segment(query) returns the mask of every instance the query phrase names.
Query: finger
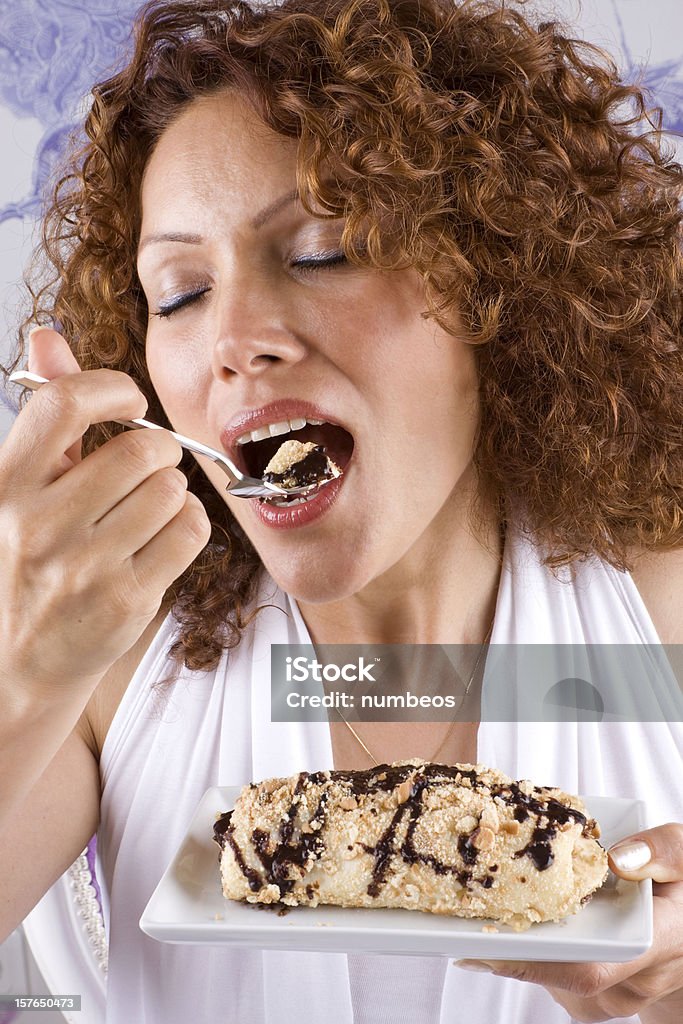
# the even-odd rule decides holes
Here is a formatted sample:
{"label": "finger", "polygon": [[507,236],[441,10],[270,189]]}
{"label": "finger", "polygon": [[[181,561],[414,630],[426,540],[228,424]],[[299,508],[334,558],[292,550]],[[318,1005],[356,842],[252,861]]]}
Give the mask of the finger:
{"label": "finger", "polygon": [[[30,331],[28,339],[28,367],[30,371],[46,378],[52,379],[65,374],[78,373],[81,369],[65,338],[56,331],[46,327],[35,327]],[[72,445],[64,454],[66,458],[63,464],[65,471],[81,459],[81,440]]]}
{"label": "finger", "polygon": [[81,368],[66,339],[56,330],[44,326],[35,327],[29,332],[28,341],[28,348],[29,370],[50,379],[59,375],[79,372]]}
{"label": "finger", "polygon": [[179,513],[186,502],[188,481],[184,474],[175,468],[163,468],[154,473],[108,513],[99,520],[95,527],[93,542],[109,552],[112,561],[121,561],[134,555],[153,539],[159,531]]}
{"label": "finger", "polygon": [[[176,466],[182,458],[183,449],[168,430],[140,430],[123,431],[90,454],[68,473],[64,474],[45,489],[45,499],[53,509],[65,509],[64,528],[97,524],[147,480],[160,471]],[[128,528],[144,516],[145,510],[138,501],[128,514]],[[154,495],[149,491],[149,501],[155,501]]]}
{"label": "finger", "polygon": [[166,590],[191,563],[209,542],[211,533],[211,525],[203,505],[195,495],[188,491],[183,509],[147,544],[132,557],[132,564],[141,588]]}
{"label": "finger", "polygon": [[593,997],[631,976],[641,969],[641,958],[624,963],[583,963],[467,960],[459,961],[457,965],[467,970],[487,971],[495,975],[564,990],[585,998]]}
{"label": "finger", "polygon": [[683,825],[679,823],[669,823],[642,832],[621,840],[608,850],[610,866],[615,873],[626,879],[635,880],[650,878],[659,883],[666,883],[683,881]]}
{"label": "finger", "polygon": [[61,376],[42,386],[16,418],[3,447],[4,462],[19,483],[25,481],[27,487],[46,486],[64,474],[63,455],[79,441],[90,425],[101,422],[142,417],[147,409],[146,399],[131,378],[123,372],[105,369],[96,369]]}

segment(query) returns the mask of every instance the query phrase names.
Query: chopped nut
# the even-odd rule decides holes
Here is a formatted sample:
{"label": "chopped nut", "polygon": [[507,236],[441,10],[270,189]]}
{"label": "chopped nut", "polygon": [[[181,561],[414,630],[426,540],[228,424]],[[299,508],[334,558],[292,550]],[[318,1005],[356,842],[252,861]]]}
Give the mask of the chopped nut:
{"label": "chopped nut", "polygon": [[467,815],[458,821],[457,826],[458,830],[465,833],[469,833],[475,830],[478,824],[477,819],[471,815]]}
{"label": "chopped nut", "polygon": [[409,799],[411,794],[413,777],[411,776],[403,781],[398,787],[397,792],[397,804],[402,805]]}
{"label": "chopped nut", "polygon": [[284,780],[277,778],[270,778],[261,783],[259,787],[261,793],[269,794],[273,793],[282,786]]}
{"label": "chopped nut", "polygon": [[357,808],[358,804],[356,799],[353,795],[342,797],[340,803],[340,807],[345,810],[352,810]]}
{"label": "chopped nut", "polygon": [[484,827],[480,827],[474,831],[470,839],[470,844],[479,850],[491,850],[495,842],[495,834],[490,828]]}
{"label": "chopped nut", "polygon": [[490,829],[495,833],[499,832],[500,822],[496,807],[488,803],[484,808],[481,817],[480,824],[485,827]]}
{"label": "chopped nut", "polygon": [[508,821],[503,821],[500,826],[502,831],[511,835],[517,835],[520,829],[519,824],[516,820],[510,820]]}

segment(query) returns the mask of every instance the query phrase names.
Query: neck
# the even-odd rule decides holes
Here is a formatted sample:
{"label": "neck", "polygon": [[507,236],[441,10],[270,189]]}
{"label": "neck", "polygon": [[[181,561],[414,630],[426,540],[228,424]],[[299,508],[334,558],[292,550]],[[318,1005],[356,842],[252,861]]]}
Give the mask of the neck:
{"label": "neck", "polygon": [[429,529],[400,561],[371,581],[362,591],[338,601],[322,604],[299,604],[304,619],[314,643],[481,644],[493,621],[502,561],[503,542],[499,521],[493,511],[480,515],[475,526],[469,513],[470,502],[447,503]]}

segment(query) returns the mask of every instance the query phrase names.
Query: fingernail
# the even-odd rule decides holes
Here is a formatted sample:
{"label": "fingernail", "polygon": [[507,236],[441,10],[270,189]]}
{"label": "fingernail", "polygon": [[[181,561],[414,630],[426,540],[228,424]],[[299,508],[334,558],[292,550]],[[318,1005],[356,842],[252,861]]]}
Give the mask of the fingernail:
{"label": "fingernail", "polygon": [[651,850],[647,843],[641,841],[627,842],[617,844],[608,851],[609,855],[616,867],[623,871],[636,871],[643,867],[650,861],[652,854]]}
{"label": "fingernail", "polygon": [[477,972],[491,972],[491,968],[487,963],[476,960],[461,960],[459,961],[454,961],[455,965],[465,970]]}

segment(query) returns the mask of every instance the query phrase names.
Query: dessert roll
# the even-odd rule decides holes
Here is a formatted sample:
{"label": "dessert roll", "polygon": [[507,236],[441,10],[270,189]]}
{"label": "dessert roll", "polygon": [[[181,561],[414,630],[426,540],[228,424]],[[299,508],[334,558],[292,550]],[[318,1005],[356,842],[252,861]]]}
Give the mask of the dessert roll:
{"label": "dessert roll", "polygon": [[291,439],[283,443],[265,467],[263,478],[264,482],[277,484],[287,489],[314,485],[324,480],[333,479],[341,475],[341,470],[328,456],[325,448],[312,442],[303,442]]}
{"label": "dessert roll", "polygon": [[480,764],[441,765],[412,759],[361,771],[332,770],[271,779],[243,788],[233,810],[218,817],[213,834],[221,848],[220,867],[224,897],[262,904],[403,908],[461,917],[492,919],[521,930],[535,922],[556,921],[578,910],[607,877],[607,855],[598,841],[599,827],[578,798],[558,790],[515,781]]}

